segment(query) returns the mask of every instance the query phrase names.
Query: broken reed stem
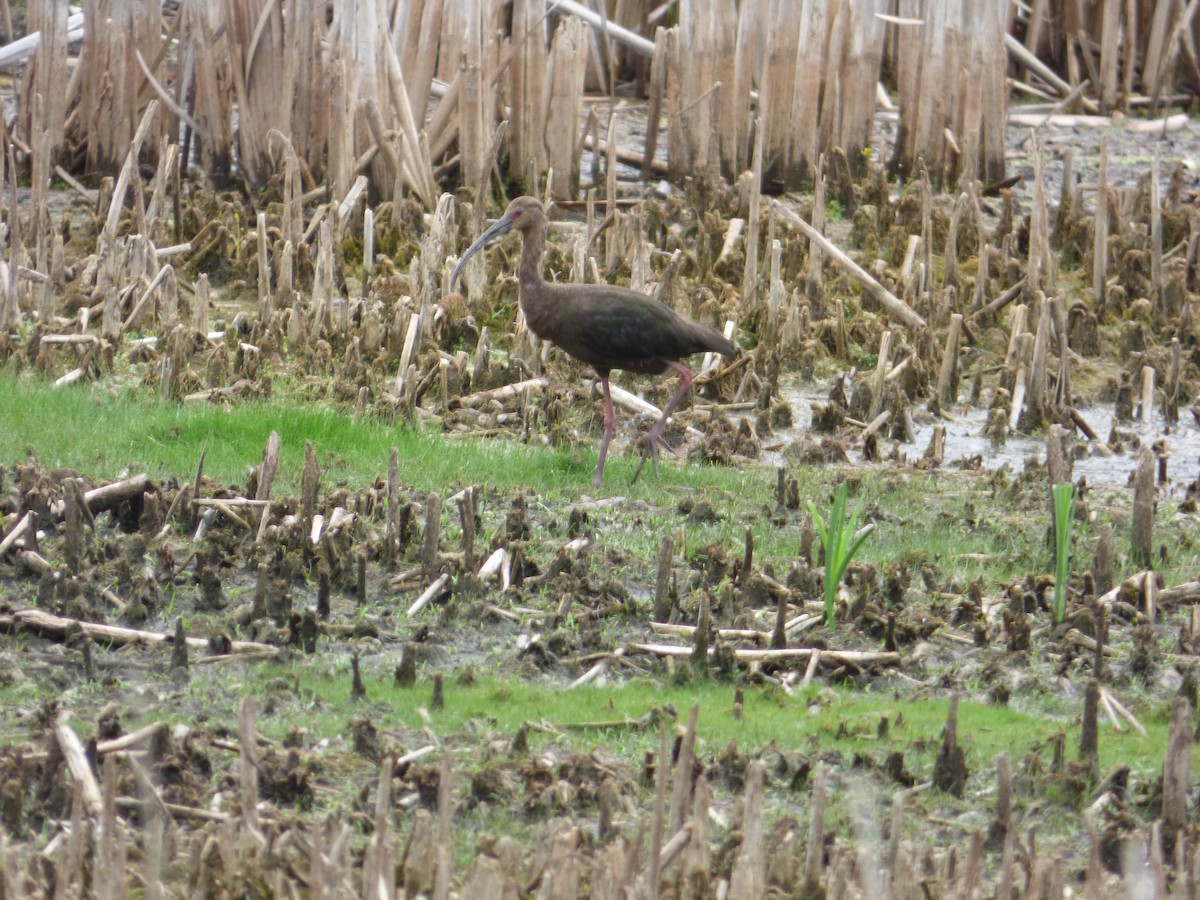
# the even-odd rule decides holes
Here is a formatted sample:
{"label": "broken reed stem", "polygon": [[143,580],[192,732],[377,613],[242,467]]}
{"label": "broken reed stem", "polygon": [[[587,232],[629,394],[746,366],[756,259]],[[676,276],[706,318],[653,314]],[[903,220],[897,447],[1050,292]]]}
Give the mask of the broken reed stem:
{"label": "broken reed stem", "polygon": [[695,744],[700,706],[698,701],[693,706],[689,715],[688,724],[681,741],[679,750],[670,808],[670,817],[666,833],[673,837],[683,826],[686,813],[691,804],[692,776],[695,759]]}
{"label": "broken reed stem", "polygon": [[1099,161],[1093,231],[1093,298],[1098,309],[1103,307],[1107,274],[1108,232],[1108,140],[1106,135],[1100,139]]}
{"label": "broken reed stem", "polygon": [[775,200],[771,200],[770,205],[775,214],[787,224],[799,230],[850,275],[867,289],[891,316],[915,331],[925,328],[925,320],[864,270],[840,249],[795,213]]}
{"label": "broken reed stem", "polygon": [[804,868],[804,883],[808,894],[814,894],[820,884],[824,843],[824,818],[828,779],[828,771],[823,763],[818,763],[813,782],[809,825]]}
{"label": "broken reed stem", "polygon": [[154,98],[147,106],[137,128],[128,153],[116,183],[102,232],[102,242],[110,247],[116,237],[120,216],[131,178],[136,176],[135,169],[142,145],[148,135],[158,109],[159,101]]}
{"label": "broken reed stem", "polygon": [[1173,846],[1175,839],[1188,825],[1188,800],[1191,784],[1192,731],[1190,702],[1186,696],[1176,696],[1172,701],[1167,745],[1163,767],[1163,792],[1162,809],[1163,825]]}
{"label": "broken reed stem", "polygon": [[668,619],[671,609],[671,602],[670,589],[674,551],[674,540],[669,536],[665,536],[659,549],[657,575],[653,611],[653,621],[664,622]]}
{"label": "broken reed stem", "polygon": [[433,900],[448,900],[453,872],[452,857],[454,846],[451,830],[452,816],[452,776],[450,750],[447,746],[443,751],[440,767],[437,797],[438,807],[438,835]]}
{"label": "broken reed stem", "polygon": [[1133,565],[1143,567],[1151,567],[1153,562],[1153,510],[1155,493],[1154,474],[1154,457],[1150,447],[1143,447],[1139,454],[1137,467],[1134,479],[1134,492],[1130,560]]}
{"label": "broken reed stem", "polygon": [[945,340],[945,349],[937,384],[937,394],[939,405],[943,408],[950,406],[956,401],[958,380],[957,373],[957,359],[959,351],[959,343],[963,320],[963,315],[954,312],[951,317]]}
{"label": "broken reed stem", "polygon": [[239,777],[240,782],[242,815],[244,826],[248,832],[258,840],[263,840],[258,830],[258,770],[255,745],[256,739],[255,721],[256,715],[256,703],[253,694],[247,694],[243,699],[238,721],[239,744],[240,748]]}
{"label": "broken reed stem", "polygon": [[475,487],[466,488],[458,502],[460,518],[463,564],[464,569],[469,572],[474,570],[475,564],[474,546],[475,542],[475,521],[476,517],[475,502]]}
{"label": "broken reed stem", "polygon": [[1098,679],[1094,677],[1088,680],[1086,691],[1080,732],[1079,759],[1094,773],[1099,771],[1099,738],[1098,715],[1100,700],[1100,685]]}
{"label": "broken reed stem", "polygon": [[658,896],[661,879],[661,860],[666,822],[666,797],[670,766],[670,753],[669,730],[666,720],[660,723],[660,743],[656,766],[655,790],[649,864],[646,876],[646,886],[647,896]]}
{"label": "broken reed stem", "polygon": [[1142,383],[1140,404],[1140,416],[1143,426],[1148,428],[1152,425],[1156,374],[1153,366],[1142,366]]}
{"label": "broken reed stem", "polygon": [[[889,366],[893,333],[890,329],[881,334],[876,371],[872,382],[871,397],[868,419],[874,420],[880,413],[882,406],[884,389]],[[961,326],[961,315],[959,318]]]}
{"label": "broken reed stem", "polygon": [[422,573],[423,578],[428,579],[432,577],[438,566],[438,561],[440,534],[441,498],[436,492],[430,492],[426,499],[426,517],[421,559]]}
{"label": "broken reed stem", "polygon": [[758,897],[765,895],[766,883],[766,866],[763,854],[763,813],[762,809],[764,780],[764,770],[762,761],[756,759],[748,765],[742,808],[742,843],[734,863],[730,879],[731,895],[741,897]]}

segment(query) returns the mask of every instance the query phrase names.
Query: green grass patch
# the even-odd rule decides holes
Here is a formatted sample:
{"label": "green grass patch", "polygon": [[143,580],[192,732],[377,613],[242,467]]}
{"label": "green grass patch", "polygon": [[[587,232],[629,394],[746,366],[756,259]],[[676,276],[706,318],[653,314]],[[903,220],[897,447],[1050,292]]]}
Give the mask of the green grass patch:
{"label": "green grass patch", "polygon": [[[0,373],[0,462],[12,463],[34,456],[48,468],[69,467],[99,478],[113,478],[127,472],[144,471],[155,477],[193,478],[201,450],[206,448],[205,473],[225,483],[242,483],[252,466],[259,462],[268,436],[274,430],[283,440],[279,480],[285,489],[296,489],[302,471],[305,440],[313,442],[327,478],[365,484],[386,473],[390,447],[398,448],[402,482],[422,490],[439,490],[479,484],[506,489],[526,489],[554,497],[588,491],[596,455],[487,439],[446,440],[436,431],[356,416],[331,404],[300,403],[286,398],[246,402],[229,407],[158,402],[145,390],[115,386],[55,388],[43,379]],[[639,458],[626,454],[612,460],[599,496],[624,493],[660,503],[682,489],[745,493],[751,484],[766,485],[763,474],[691,464],[664,464],[662,481],[644,480],[632,489],[629,484]]]}
{"label": "green grass patch", "polygon": [[[694,703],[699,703],[698,752],[708,758],[734,742],[740,751],[755,755],[771,747],[783,752],[860,754],[880,764],[888,752],[903,751],[907,769],[921,782],[930,778],[948,711],[948,696],[900,699],[889,693],[817,686],[792,694],[744,684],[744,711],[740,721],[733,714],[734,683],[705,680],[680,684],[661,678],[641,678],[613,685],[564,690],[554,685],[479,676],[466,683],[446,678],[444,709],[431,709],[431,683],[398,688],[390,677],[364,676],[368,700],[351,704],[349,664],[346,660],[334,670],[305,663],[263,664],[253,682],[263,684],[281,676],[293,689],[273,702],[273,715],[260,721],[263,732],[280,739],[291,727],[304,727],[316,739],[348,735],[350,719],[366,715],[380,731],[415,733],[427,727],[440,738],[478,742],[515,734],[525,722],[549,727],[529,731],[530,748],[553,746],[565,751],[588,752],[599,746],[634,766],[646,751],[658,749],[659,737],[655,726],[635,725],[657,709],[681,729]],[[1032,753],[1041,759],[1043,771],[1050,766],[1053,738],[1065,733],[1066,759],[1076,759],[1079,734],[1078,715],[1033,711],[964,699],[959,704],[959,739],[972,772],[991,779],[995,756],[1004,751],[1017,766]],[[1128,730],[1119,734],[1101,722],[1100,769],[1126,764],[1135,775],[1153,777],[1161,768],[1169,725],[1166,706],[1138,709],[1147,737]]]}
{"label": "green grass patch", "polygon": [[[273,430],[282,436],[279,494],[297,491],[306,439],[317,449],[325,488],[337,482],[361,487],[385,475],[390,447],[399,451],[401,485],[419,491],[451,492],[472,483],[507,493],[536,493],[536,502],[562,512],[583,496],[624,498],[628,501],[593,513],[597,536],[641,561],[653,560],[664,533],[682,531],[682,551],[689,556],[701,547],[719,541],[733,557],[739,555],[747,524],[754,531],[756,562],[774,559],[785,567],[798,548],[799,531],[772,521],[774,472],[766,467],[719,467],[666,459],[660,480],[643,478],[629,485],[639,458],[635,452],[616,454],[608,464],[604,486],[594,491],[589,482],[595,463],[595,445],[584,450],[524,445],[507,439],[447,439],[434,429],[392,424],[327,403],[302,402],[280,390],[275,398],[227,407],[157,401],[152,390],[111,382],[57,389],[40,377],[2,372],[0,376],[0,463],[11,464],[35,457],[47,468],[70,467],[100,480],[143,471],[155,478],[193,479],[201,451],[206,449],[205,473],[223,484],[243,484]],[[962,582],[980,577],[996,582],[1054,569],[1053,548],[1045,546],[1041,494],[988,488],[975,476],[949,470],[921,473],[886,468],[792,467],[802,498],[828,509],[834,487],[845,479],[864,506],[862,520],[879,526],[859,554],[863,563],[951,566]],[[1197,549],[1181,534],[1174,554],[1163,570],[1169,581],[1196,563]],[[693,522],[676,510],[682,500],[708,499],[717,513],[716,521]],[[1075,545],[1088,548],[1093,529],[1082,524]],[[456,533],[457,517],[447,512],[448,536]]]}

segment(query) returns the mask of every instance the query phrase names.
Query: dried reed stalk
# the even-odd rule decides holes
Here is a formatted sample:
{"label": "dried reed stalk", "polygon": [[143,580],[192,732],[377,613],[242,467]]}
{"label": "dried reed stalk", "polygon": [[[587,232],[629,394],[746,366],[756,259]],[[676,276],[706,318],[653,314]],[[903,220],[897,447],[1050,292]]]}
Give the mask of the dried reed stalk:
{"label": "dried reed stalk", "polygon": [[1147,447],[1143,447],[1138,456],[1138,464],[1134,478],[1134,490],[1130,558],[1134,565],[1151,567],[1153,560],[1153,519],[1155,495],[1154,474],[1154,459],[1152,451]]}
{"label": "dried reed stalk", "polygon": [[571,199],[578,193],[580,173],[579,131],[587,56],[586,31],[581,19],[569,16],[562,21],[555,33],[547,71],[547,99],[544,115],[545,126],[544,133],[546,158],[551,172],[550,193],[555,199]]}
{"label": "dried reed stalk", "polygon": [[[543,138],[545,123],[542,115],[547,63],[546,56],[547,30],[543,0],[513,0],[511,46],[513,58],[507,70],[509,82],[508,88],[511,107],[509,173],[513,178],[525,179],[531,166],[538,172],[545,172],[545,163]],[[533,186],[526,184],[526,191],[531,190]]]}
{"label": "dried reed stalk", "polygon": [[668,36],[668,154],[672,175],[678,177],[688,173],[700,176],[716,168],[720,160],[719,109],[720,73],[733,71],[734,46],[728,38],[735,33],[727,17],[734,7],[730,1],[704,2],[697,0],[681,0],[679,7],[679,24]]}
{"label": "dried reed stalk", "polygon": [[[980,157],[970,165],[989,183],[1003,179],[1004,167],[1005,66],[1003,6],[998,3],[984,3],[982,10],[948,0],[932,0],[922,11],[914,1],[900,0],[898,14],[914,23],[897,25],[897,62],[900,117],[900,127],[891,169],[906,176],[922,157],[935,169],[939,178],[955,182],[964,167],[961,141],[968,135],[980,134],[979,143],[970,146]],[[971,103],[971,91],[947,90],[947,86],[966,84],[973,78],[981,79],[982,92]]]}

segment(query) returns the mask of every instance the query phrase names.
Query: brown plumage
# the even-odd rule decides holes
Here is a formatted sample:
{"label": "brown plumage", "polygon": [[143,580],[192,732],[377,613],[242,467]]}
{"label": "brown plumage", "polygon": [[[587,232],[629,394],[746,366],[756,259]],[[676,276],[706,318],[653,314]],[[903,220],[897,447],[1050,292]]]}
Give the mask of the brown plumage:
{"label": "brown plumage", "polygon": [[681,316],[657,300],[627,288],[611,285],[586,285],[547,283],[541,275],[541,261],[548,223],[541,202],[524,195],[511,201],[502,217],[486,230],[464,253],[450,280],[452,287],[470,255],[514,229],[521,234],[523,243],[519,269],[519,302],[529,328],[540,338],[548,340],[575,358],[592,366],[600,378],[604,400],[604,432],[593,482],[599,486],[615,418],[608,379],[612,369],[655,375],[673,369],[680,374],[681,384],[646,437],[647,454],[657,471],[657,449],[669,418],[694,380],[694,373],[679,360],[696,353],[711,351],[732,357],[738,352],[734,344],[718,331]]}

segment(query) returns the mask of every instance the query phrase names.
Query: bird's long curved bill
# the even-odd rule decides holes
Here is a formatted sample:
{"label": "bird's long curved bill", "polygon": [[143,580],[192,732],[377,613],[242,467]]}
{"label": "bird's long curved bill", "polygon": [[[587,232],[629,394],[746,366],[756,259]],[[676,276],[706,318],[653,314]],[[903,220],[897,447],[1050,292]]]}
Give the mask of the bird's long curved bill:
{"label": "bird's long curved bill", "polygon": [[473,244],[469,246],[460,259],[451,277],[450,286],[452,290],[469,258],[477,251],[498,239],[511,230],[512,220],[506,216],[502,216],[479,236]]}

